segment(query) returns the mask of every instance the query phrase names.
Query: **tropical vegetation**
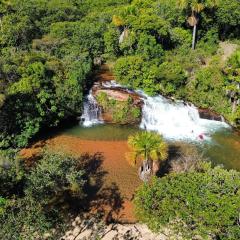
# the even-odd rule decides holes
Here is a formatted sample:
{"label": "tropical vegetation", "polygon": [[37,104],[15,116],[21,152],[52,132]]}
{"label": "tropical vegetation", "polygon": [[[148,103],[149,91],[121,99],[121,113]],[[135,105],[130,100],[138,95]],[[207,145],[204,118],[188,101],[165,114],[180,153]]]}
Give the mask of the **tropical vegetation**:
{"label": "tropical vegetation", "polygon": [[[81,164],[82,160],[60,153],[44,152],[39,157],[39,163],[34,167],[29,168],[28,164],[26,163],[13,153],[5,154],[5,163],[0,166],[0,177],[1,183],[0,192],[1,196],[0,201],[0,220],[1,224],[0,239],[42,239],[45,234],[49,235],[49,239],[57,239],[59,235],[65,229],[68,211],[72,208],[72,202],[76,201],[82,202],[87,196],[84,190],[88,178]],[[78,207],[75,204],[74,208]]]}
{"label": "tropical vegetation", "polygon": [[[207,108],[221,115],[236,128],[240,128],[240,0],[71,0],[0,0],[0,209],[0,239],[60,239],[67,226],[70,213],[79,213],[89,205],[88,191],[97,192],[96,187],[90,177],[93,169],[85,164],[89,156],[74,157],[57,152],[46,151],[27,160],[22,158],[21,151],[51,129],[55,128],[66,122],[73,122],[82,114],[84,97],[93,85],[94,75],[103,63],[110,65],[116,81],[130,89],[139,89],[152,96],[157,94],[194,103],[198,107]],[[128,138],[129,151],[126,157],[132,163],[139,167],[139,177],[145,182],[135,194],[136,215],[154,231],[159,232],[168,229],[170,234],[185,239],[240,239],[240,176],[238,171],[209,166],[195,150],[184,153],[167,165],[171,161],[170,150],[161,135],[151,132],[142,131]],[[133,107],[131,98],[124,102],[119,102],[108,98],[104,93],[96,97],[104,111],[111,111],[114,121],[123,124],[140,121],[141,111],[137,106]],[[170,169],[159,175],[159,170],[163,163]],[[90,164],[96,167],[97,162],[94,157]],[[110,189],[114,194],[118,191]]]}
{"label": "tropical vegetation", "polygon": [[137,192],[135,199],[136,213],[140,220],[145,223],[153,230],[159,232],[167,229],[170,236],[175,236],[175,240],[181,237],[184,239],[194,239],[198,238],[203,239],[239,239],[240,235],[239,223],[240,195],[239,187],[240,185],[240,173],[233,170],[228,171],[218,167],[211,168],[210,164],[203,163],[202,167],[198,171],[194,171],[182,173],[172,173],[160,179],[155,177],[149,184],[143,185]]}
{"label": "tropical vegetation", "polygon": [[[60,0],[42,1],[33,0],[29,1],[10,0],[0,2],[1,35],[0,40],[0,107],[0,144],[1,148],[26,146],[35,135],[44,128],[57,126],[62,120],[81,114],[83,96],[92,84],[92,79],[91,75],[99,63],[105,61],[114,63],[114,71],[117,81],[132,88],[139,88],[151,95],[159,93],[188,100],[201,107],[207,107],[221,114],[234,125],[239,125],[239,92],[231,89],[238,89],[238,82],[237,78],[239,66],[236,56],[224,63],[219,59],[221,55],[217,50],[220,41],[231,41],[236,43],[240,33],[240,8],[238,0],[231,0],[227,2],[223,0],[212,1],[204,0],[146,0],[124,0],[118,1],[108,0],[82,1],[74,0],[64,1]],[[212,55],[216,55],[218,59],[211,61]],[[235,56],[240,54],[236,51]]]}
{"label": "tropical vegetation", "polygon": [[143,131],[129,137],[128,140],[128,144],[130,151],[126,154],[126,158],[135,165],[139,160],[142,161],[139,170],[139,175],[140,179],[144,181],[148,181],[152,175],[154,175],[158,172],[159,168],[159,162],[165,160],[168,155],[168,148],[167,144],[163,140],[162,136],[157,133],[153,132]]}

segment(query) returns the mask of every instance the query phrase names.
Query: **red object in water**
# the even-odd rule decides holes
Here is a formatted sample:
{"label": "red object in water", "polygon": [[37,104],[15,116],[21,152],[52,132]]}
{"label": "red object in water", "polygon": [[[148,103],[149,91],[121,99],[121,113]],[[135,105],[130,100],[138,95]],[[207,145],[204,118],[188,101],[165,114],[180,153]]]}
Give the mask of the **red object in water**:
{"label": "red object in water", "polygon": [[204,138],[203,134],[200,134],[199,137],[202,141]]}

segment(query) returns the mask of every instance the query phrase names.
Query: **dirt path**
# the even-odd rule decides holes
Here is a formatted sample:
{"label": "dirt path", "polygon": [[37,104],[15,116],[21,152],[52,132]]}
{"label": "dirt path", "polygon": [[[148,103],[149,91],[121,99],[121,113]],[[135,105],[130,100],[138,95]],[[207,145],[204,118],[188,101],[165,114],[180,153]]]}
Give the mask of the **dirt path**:
{"label": "dirt path", "polygon": [[219,46],[220,46],[221,55],[221,59],[222,63],[225,63],[231,55],[235,52],[238,47],[238,45],[236,44],[231,43],[227,42],[220,42]]}

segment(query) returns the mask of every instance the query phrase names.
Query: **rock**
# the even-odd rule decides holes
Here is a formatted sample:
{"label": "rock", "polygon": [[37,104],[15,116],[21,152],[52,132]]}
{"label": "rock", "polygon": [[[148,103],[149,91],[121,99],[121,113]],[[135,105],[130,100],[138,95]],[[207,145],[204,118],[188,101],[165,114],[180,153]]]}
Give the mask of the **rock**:
{"label": "rock", "polygon": [[75,219],[75,222],[79,224],[81,223],[81,219],[78,215]]}
{"label": "rock", "polygon": [[128,39],[129,33],[129,31],[126,27],[121,34],[119,38],[119,44],[123,43],[123,42],[127,37]]}
{"label": "rock", "polygon": [[198,110],[200,118],[205,119],[219,121],[224,121],[223,117],[220,115],[208,109],[200,108]]}
{"label": "rock", "polygon": [[44,239],[49,239],[51,236],[51,234],[49,233],[44,233],[43,238]]}
{"label": "rock", "polygon": [[72,224],[73,227],[76,227],[77,225],[76,221],[73,221]]}
{"label": "rock", "polygon": [[102,237],[102,240],[106,240],[115,239],[118,233],[117,231],[112,230],[110,231],[105,235]]}
{"label": "rock", "polygon": [[78,240],[86,240],[90,239],[92,232],[92,230],[90,229],[88,229],[84,231],[78,235],[75,239]]}
{"label": "rock", "polygon": [[142,97],[136,93],[120,87],[118,86],[113,86],[107,87],[102,85],[98,83],[94,85],[92,93],[102,110],[101,119],[108,123],[129,124],[136,124],[140,122],[142,109],[143,101]]}
{"label": "rock", "polygon": [[73,236],[77,237],[80,233],[81,232],[81,228],[78,226],[76,226],[72,232]]}

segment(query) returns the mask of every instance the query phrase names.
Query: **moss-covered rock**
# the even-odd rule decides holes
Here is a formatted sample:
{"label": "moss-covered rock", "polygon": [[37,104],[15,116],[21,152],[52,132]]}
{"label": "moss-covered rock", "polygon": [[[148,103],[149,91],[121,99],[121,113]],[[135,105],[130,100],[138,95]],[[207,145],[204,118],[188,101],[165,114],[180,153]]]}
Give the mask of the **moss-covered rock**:
{"label": "moss-covered rock", "polygon": [[95,96],[98,103],[102,108],[102,117],[105,122],[124,124],[132,124],[139,123],[141,119],[141,107],[143,102],[141,98],[136,94],[132,94],[122,89],[96,89],[94,92],[94,96]]}

